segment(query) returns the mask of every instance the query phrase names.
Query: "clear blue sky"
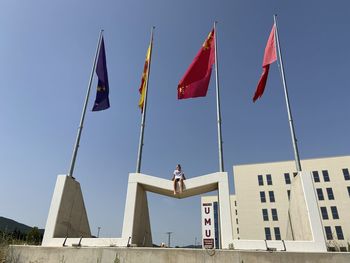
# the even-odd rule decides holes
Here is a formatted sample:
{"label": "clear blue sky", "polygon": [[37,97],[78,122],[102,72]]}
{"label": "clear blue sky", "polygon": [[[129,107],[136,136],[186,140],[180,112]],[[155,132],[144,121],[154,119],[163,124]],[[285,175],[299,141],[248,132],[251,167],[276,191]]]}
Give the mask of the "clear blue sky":
{"label": "clear blue sky", "polygon": [[[218,171],[218,160],[214,76],[206,98],[177,101],[176,96],[177,84],[213,26],[214,20],[218,20],[218,40],[222,109],[225,170],[229,172],[231,192],[233,192],[232,168],[234,164],[276,161],[294,159],[281,81],[276,63],[271,68],[266,91],[262,99],[253,105],[252,98],[260,74],[264,48],[273,22],[273,14],[278,13],[280,39],[301,158],[309,158],[349,154],[350,43],[349,30],[350,21],[348,1],[230,1],[186,0],[170,1],[159,0],[141,1],[55,1],[35,0],[31,1],[5,0],[0,3],[0,70],[1,74],[0,133],[0,216],[9,217],[29,225],[44,227],[57,175],[67,173],[100,28],[105,29],[105,42],[109,76],[111,109],[101,112],[88,111],[75,171],[75,176],[82,186],[92,232],[96,234],[98,225],[102,227],[101,236],[117,237],[121,235],[128,174],[135,171],[140,125],[140,112],[137,106],[139,96],[138,92],[151,26],[156,26],[149,90],[149,99],[142,170],[146,174],[169,179],[177,163],[181,163],[187,176],[192,177]],[[166,241],[165,231],[173,231],[172,241],[174,245],[193,244],[196,236],[200,240],[200,197],[176,200],[150,193],[149,198],[151,221],[154,243]],[[96,82],[95,78],[89,110],[94,100]]]}

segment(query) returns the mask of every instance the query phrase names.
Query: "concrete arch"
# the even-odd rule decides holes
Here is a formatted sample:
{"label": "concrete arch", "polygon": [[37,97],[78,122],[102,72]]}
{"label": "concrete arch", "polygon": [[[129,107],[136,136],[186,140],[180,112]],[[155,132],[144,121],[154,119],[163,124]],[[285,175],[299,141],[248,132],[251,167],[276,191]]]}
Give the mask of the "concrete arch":
{"label": "concrete arch", "polygon": [[219,209],[220,226],[219,227],[221,235],[220,242],[220,248],[228,248],[233,239],[232,232],[232,228],[229,191],[228,176],[227,172],[219,172],[196,177],[185,180],[185,189],[182,194],[173,195],[173,182],[165,179],[138,173],[130,173],[129,177],[127,195],[124,216],[122,236],[124,240],[130,238],[132,244],[139,246],[152,246],[152,239],[147,197],[146,193],[147,191],[179,199],[202,194],[216,190],[218,190],[219,200],[220,204]]}

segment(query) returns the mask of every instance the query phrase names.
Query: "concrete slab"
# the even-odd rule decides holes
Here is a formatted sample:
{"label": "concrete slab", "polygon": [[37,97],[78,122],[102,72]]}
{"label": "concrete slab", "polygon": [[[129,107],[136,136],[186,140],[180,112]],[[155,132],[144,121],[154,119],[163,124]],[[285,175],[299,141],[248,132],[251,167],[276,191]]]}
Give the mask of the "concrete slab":
{"label": "concrete slab", "polygon": [[218,173],[209,174],[196,177],[188,179],[184,181],[184,189],[183,193],[177,193],[175,196],[173,193],[173,181],[153,176],[143,174],[131,173],[129,176],[129,183],[137,183],[142,185],[144,190],[147,191],[166,196],[179,199],[190,197],[217,190],[220,177],[214,175]]}
{"label": "concrete slab", "polygon": [[174,263],[178,262],[185,263],[265,263],[324,263],[334,262],[339,263],[346,263],[350,262],[350,253],[339,253],[331,252],[319,253],[297,252],[273,252],[251,251],[223,250],[182,249],[146,248],[111,248],[113,247],[99,248],[94,247],[68,248],[38,247],[30,246],[11,246],[8,255],[6,263],[26,263],[30,262],[41,263],[74,263],[78,262],[91,263],[136,263],[140,262],[145,263]]}

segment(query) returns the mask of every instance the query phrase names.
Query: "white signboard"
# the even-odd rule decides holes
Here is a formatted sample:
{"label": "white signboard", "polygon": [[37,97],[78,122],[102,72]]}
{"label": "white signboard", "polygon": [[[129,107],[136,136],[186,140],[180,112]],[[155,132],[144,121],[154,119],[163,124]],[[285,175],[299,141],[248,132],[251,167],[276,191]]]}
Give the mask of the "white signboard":
{"label": "white signboard", "polygon": [[210,249],[214,249],[215,247],[215,237],[214,216],[214,210],[213,203],[211,202],[205,202],[207,203],[202,203],[202,244],[203,248]]}

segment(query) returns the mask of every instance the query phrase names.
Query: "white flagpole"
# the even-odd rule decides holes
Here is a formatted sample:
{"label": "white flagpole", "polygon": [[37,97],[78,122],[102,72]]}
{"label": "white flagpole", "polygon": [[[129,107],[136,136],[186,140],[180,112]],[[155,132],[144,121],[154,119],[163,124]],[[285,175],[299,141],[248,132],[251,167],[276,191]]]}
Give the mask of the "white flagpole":
{"label": "white flagpole", "polygon": [[141,167],[142,154],[143,146],[144,135],[144,131],[146,116],[147,103],[148,87],[149,77],[151,66],[151,61],[153,45],[153,32],[155,27],[153,25],[151,32],[150,43],[149,48],[150,46],[150,54],[147,71],[147,79],[145,89],[145,95],[141,120],[141,126],[139,142],[138,151],[137,164],[136,169],[136,173],[140,173]]}
{"label": "white flagpole", "polygon": [[216,90],[216,94],[217,114],[217,122],[218,136],[218,140],[219,160],[219,171],[222,172],[224,171],[223,152],[222,132],[221,129],[221,118],[220,101],[219,84],[218,69],[218,65],[217,46],[217,35],[216,24],[217,22],[215,20],[214,24],[215,44],[215,62]]}
{"label": "white flagpole", "polygon": [[82,131],[85,118],[86,111],[91,88],[92,84],[93,76],[96,68],[97,60],[101,44],[103,34],[103,30],[101,30],[100,33],[97,47],[96,49],[94,61],[92,69],[90,76],[88,87],[82,112],[82,113],[79,126],[77,135],[74,147],[71,161],[69,170],[68,175],[69,176],[73,177],[74,168],[78,150]]}
{"label": "white flagpole", "polygon": [[281,76],[283,85],[287,109],[290,128],[290,129],[292,140],[294,151],[296,166],[296,168],[298,172],[302,171],[299,155],[296,136],[295,137],[295,133],[293,121],[290,105],[287,87],[285,78],[284,69],[281,50],[280,47],[278,31],[277,22],[277,15],[274,15],[274,19],[275,29],[276,40],[279,58],[279,62],[281,71]]}

